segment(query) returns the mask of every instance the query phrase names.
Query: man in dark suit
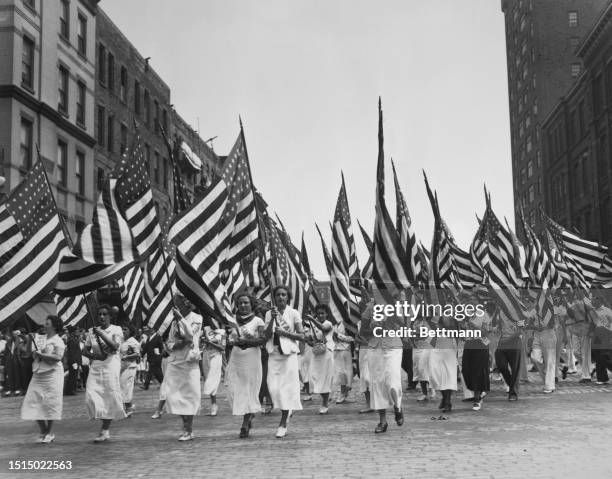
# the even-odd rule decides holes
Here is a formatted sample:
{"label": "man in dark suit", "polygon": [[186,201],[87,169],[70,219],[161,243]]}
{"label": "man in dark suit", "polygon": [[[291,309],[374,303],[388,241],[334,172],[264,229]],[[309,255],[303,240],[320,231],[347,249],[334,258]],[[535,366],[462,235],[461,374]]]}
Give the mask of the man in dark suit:
{"label": "man in dark suit", "polygon": [[150,381],[154,376],[161,386],[163,379],[163,374],[161,366],[164,348],[163,340],[157,332],[147,327],[145,327],[143,331],[147,338],[141,349],[141,356],[146,356],[148,364],[148,369],[144,385],[140,386],[141,389],[146,390],[149,388]]}
{"label": "man in dark suit", "polygon": [[81,367],[82,361],[79,334],[77,328],[73,326],[68,328],[68,337],[66,349],[66,361],[68,369],[68,376],[65,385],[64,395],[75,395],[77,391],[77,387],[78,373]]}

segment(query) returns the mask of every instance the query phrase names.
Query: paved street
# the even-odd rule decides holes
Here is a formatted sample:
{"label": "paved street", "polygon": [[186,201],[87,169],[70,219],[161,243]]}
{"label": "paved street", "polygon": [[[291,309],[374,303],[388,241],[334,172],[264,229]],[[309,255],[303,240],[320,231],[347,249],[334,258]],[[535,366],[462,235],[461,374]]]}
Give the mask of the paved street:
{"label": "paved street", "polygon": [[[448,420],[432,420],[432,416],[439,416],[436,403],[419,404],[415,401],[416,393],[408,392],[404,399],[406,423],[399,429],[389,416],[389,431],[381,436],[372,434],[377,421],[375,414],[361,415],[356,412],[363,406],[361,395],[348,405],[333,405],[327,417],[318,415],[318,398],[293,417],[287,437],[281,440],[273,438],[279,415],[257,416],[250,439],[238,440],[240,418],[231,417],[224,395],[220,393],[220,413],[218,417],[199,416],[195,420],[194,431],[197,437],[192,443],[179,443],[180,418],[166,415],[160,420],[149,419],[159,392],[157,386],[146,392],[138,390],[135,400],[137,410],[133,418],[113,424],[110,443],[92,444],[100,425],[87,420],[83,393],[65,400],[65,420],[55,426],[56,442],[49,445],[32,444],[38,430],[34,424],[18,420],[22,398],[0,399],[0,477],[144,477],[149,478],[184,477],[393,477],[458,477],[462,478],[555,477],[612,478],[611,442],[612,438],[612,386],[580,385],[573,376],[562,383],[553,395],[543,395],[539,381],[532,373],[533,383],[521,385],[521,399],[514,404],[507,401],[500,382],[495,382],[482,411],[473,413],[471,406],[456,399]],[[59,459],[72,460],[73,470],[54,473],[10,471],[8,460]],[[208,399],[203,399],[204,412],[208,410]]]}

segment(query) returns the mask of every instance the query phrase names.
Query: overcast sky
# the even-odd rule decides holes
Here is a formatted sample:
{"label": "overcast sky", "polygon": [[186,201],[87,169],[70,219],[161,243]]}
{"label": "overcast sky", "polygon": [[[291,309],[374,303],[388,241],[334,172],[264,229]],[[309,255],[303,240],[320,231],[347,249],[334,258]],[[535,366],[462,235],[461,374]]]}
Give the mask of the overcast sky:
{"label": "overcast sky", "polygon": [[373,0],[101,0],[100,5],[136,47],[170,87],[172,102],[181,116],[206,138],[218,136],[213,145],[218,155],[227,154],[239,132],[238,115],[242,116],[254,181],[272,210],[277,212],[297,245],[303,229],[315,275],[321,279],[326,273],[314,222],[328,234],[327,222],[332,221],[342,170],[345,176],[360,265],[365,263],[366,249],[355,223],[358,218],[369,231],[373,230],[377,149],[377,103],[379,94],[383,100],[388,206],[394,217],[395,207],[390,159],[394,159],[418,239],[430,248],[433,220],[420,170],[425,169],[438,194],[442,213],[459,244],[467,248],[476,230],[476,211],[480,216],[484,209],[483,183],[492,191],[493,210],[513,224],[511,161],[503,12],[499,0],[386,0],[380,3]]}

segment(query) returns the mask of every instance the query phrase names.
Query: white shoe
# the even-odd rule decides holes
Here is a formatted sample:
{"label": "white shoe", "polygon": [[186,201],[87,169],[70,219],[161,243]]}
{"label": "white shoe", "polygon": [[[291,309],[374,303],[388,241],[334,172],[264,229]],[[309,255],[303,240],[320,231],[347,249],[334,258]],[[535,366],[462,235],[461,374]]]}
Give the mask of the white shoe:
{"label": "white shoe", "polygon": [[218,408],[217,404],[212,404],[211,407],[210,411],[209,416],[217,416],[218,412]]}
{"label": "white shoe", "polygon": [[157,419],[161,418],[162,414],[163,413],[159,411],[155,411],[155,413],[150,417],[153,419]]}
{"label": "white shoe", "polygon": [[46,435],[42,441],[44,443],[50,443],[54,441],[55,437],[55,435],[50,433]]}
{"label": "white shoe", "polygon": [[306,402],[311,401],[313,400],[312,395],[306,395],[302,400]]}
{"label": "white shoe", "polygon": [[544,388],[543,393],[548,394],[550,394],[554,392],[554,390],[545,389]]}
{"label": "white shoe", "polygon": [[94,442],[104,442],[110,439],[110,434],[108,430],[101,430],[99,436],[94,439]]}
{"label": "white shoe", "polygon": [[129,406],[131,407],[127,408],[125,412],[127,417],[130,417],[134,412],[135,411],[135,407],[133,406]]}
{"label": "white shoe", "polygon": [[428,399],[431,400],[435,400],[437,396],[436,393],[436,391],[432,389],[429,390]]}
{"label": "white shoe", "polygon": [[45,434],[41,434],[36,440],[35,442],[38,443],[43,443],[45,438],[46,438],[46,436]]}
{"label": "white shoe", "polygon": [[481,402],[476,402],[475,404],[474,402],[472,409],[475,411],[480,411],[482,406],[481,407]]}
{"label": "white shoe", "polygon": [[287,427],[278,427],[275,437],[278,438],[282,438],[286,436],[287,431]]}
{"label": "white shoe", "polygon": [[346,403],[346,396],[342,395],[344,396],[340,396],[336,401],[336,404],[342,404]]}
{"label": "white shoe", "polygon": [[327,407],[321,407],[319,410],[319,414],[324,415],[324,414],[328,414],[328,412],[329,408]]}
{"label": "white shoe", "polygon": [[427,395],[423,394],[422,394],[415,400],[421,402],[423,401],[426,401],[428,399]]}
{"label": "white shoe", "polygon": [[185,432],[179,436],[178,441],[189,441],[193,440],[195,436],[193,435],[195,434],[191,433]]}

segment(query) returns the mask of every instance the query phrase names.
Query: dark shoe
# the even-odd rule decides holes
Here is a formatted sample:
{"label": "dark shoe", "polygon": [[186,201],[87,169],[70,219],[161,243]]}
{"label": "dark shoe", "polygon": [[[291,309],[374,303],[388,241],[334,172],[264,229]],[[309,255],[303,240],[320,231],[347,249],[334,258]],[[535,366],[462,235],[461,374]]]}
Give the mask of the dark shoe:
{"label": "dark shoe", "polygon": [[591,379],[589,378],[582,378],[584,379],[580,379],[579,382],[580,383],[582,384],[591,383]]}
{"label": "dark shoe", "polygon": [[445,405],[445,401],[444,398],[443,398],[440,403],[438,407],[438,409],[444,409]]}
{"label": "dark shoe", "polygon": [[562,369],[562,378],[564,381],[567,377],[568,371],[568,367],[566,366],[565,365]]}
{"label": "dark shoe", "polygon": [[374,432],[377,434],[380,433],[384,433],[386,432],[388,427],[388,423],[383,423],[385,424],[379,423],[376,427]]}
{"label": "dark shoe", "polygon": [[398,426],[402,426],[404,422],[403,412],[400,409],[399,411],[395,411],[395,419],[396,423]]}
{"label": "dark shoe", "polygon": [[140,385],[139,388],[142,390],[147,390],[150,388],[147,386]]}
{"label": "dark shoe", "polygon": [[246,438],[249,436],[249,432],[248,428],[246,428],[242,427],[240,430],[239,438]]}
{"label": "dark shoe", "polygon": [[517,401],[518,399],[518,395],[515,393],[509,393],[508,398],[509,401]]}
{"label": "dark shoe", "polygon": [[477,401],[475,397],[470,397],[472,398],[468,398],[462,399],[462,402],[475,402]]}
{"label": "dark shoe", "polygon": [[442,410],[442,412],[450,412],[452,409],[452,405],[450,401],[449,401]]}

